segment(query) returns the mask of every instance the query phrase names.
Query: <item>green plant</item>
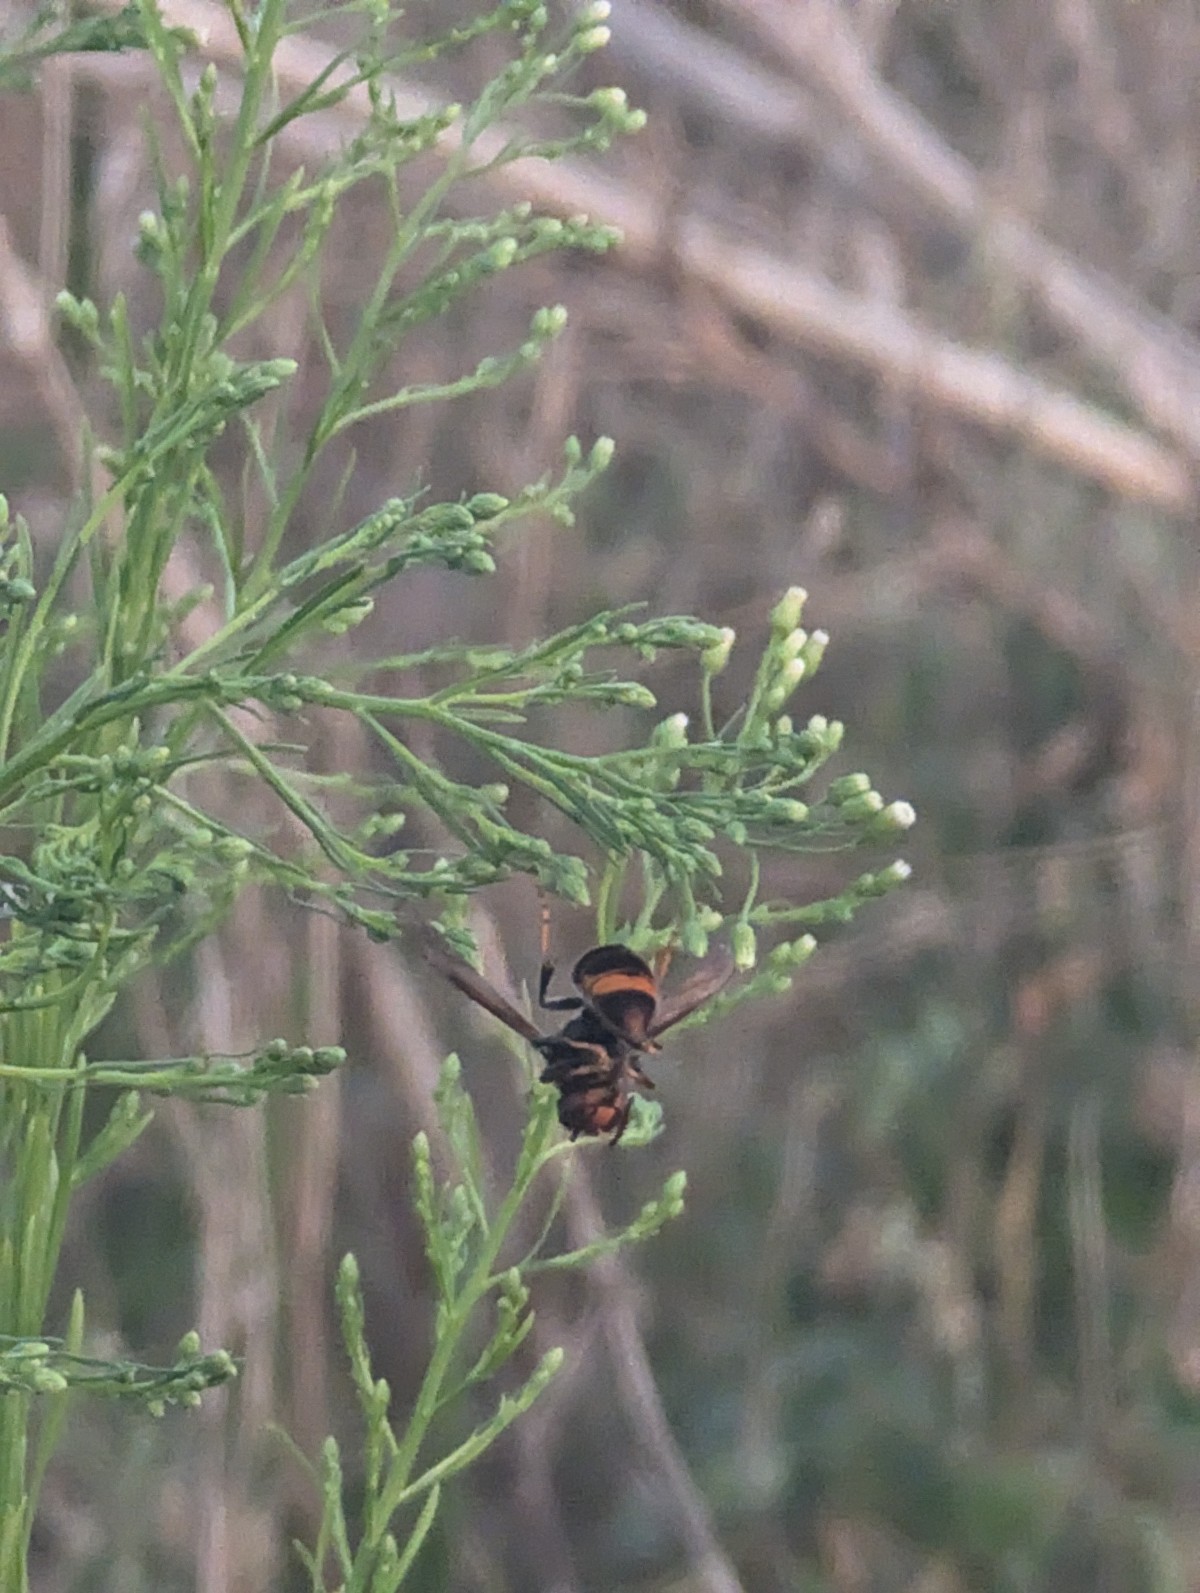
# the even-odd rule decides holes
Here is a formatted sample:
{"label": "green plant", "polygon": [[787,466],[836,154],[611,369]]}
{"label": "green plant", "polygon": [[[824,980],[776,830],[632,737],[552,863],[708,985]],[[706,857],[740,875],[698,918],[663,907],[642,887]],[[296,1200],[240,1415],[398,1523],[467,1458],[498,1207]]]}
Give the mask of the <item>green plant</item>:
{"label": "green plant", "polygon": [[[277,94],[273,57],[289,33],[313,24],[279,0],[227,5],[243,51],[233,112],[218,112],[216,67],[185,84],[196,41],[166,26],[154,0],[137,0],[114,18],[80,22],[53,6],[1,58],[0,84],[16,82],[55,49],[116,48],[148,51],[172,107],[179,161],[159,153],[158,207],[142,217],[139,254],[162,300],[158,325],[139,330],[122,299],[105,308],[64,291],[58,309],[116,395],[104,445],[85,439],[94,496],[80,503],[47,568],[20,518],[0,517],[0,811],[7,843],[0,876],[8,933],[0,950],[0,1081],[4,1177],[0,1215],[0,1585],[20,1590],[39,1487],[75,1395],[90,1389],[160,1409],[232,1376],[230,1357],[187,1340],[169,1369],[88,1359],[80,1295],[61,1340],[44,1334],[70,1196],[127,1148],[148,1123],[147,1092],[249,1105],[271,1092],[307,1090],[342,1054],[272,1040],[250,1056],[91,1061],[91,1038],[135,975],[181,957],[218,929],[240,892],[252,886],[339,916],[384,942],[402,932],[412,903],[428,902],[457,934],[468,893],[518,872],[596,911],[598,934],[649,946],[671,935],[692,953],[727,927],[745,978],[723,1006],[782,989],[814,946],[807,927],[851,912],[904,878],[902,864],[860,876],[838,899],[801,905],[759,899],[760,853],[854,846],[907,828],[906,805],[885,805],[864,776],[842,777],[809,804],[798,796],[839,746],[842,727],[817,718],[793,726],[787,701],[819,662],[826,638],[800,629],[801,592],[782,599],[748,697],[723,727],[715,724],[710,684],[727,662],[733,634],[693,618],[606,612],[523,649],[446,645],[408,656],[348,655],[343,642],[386,587],[427,566],[486,576],[508,528],[537,512],[569,525],[572,501],[609,459],[610,444],[567,445],[563,469],[510,499],[490,492],[434,504],[415,491],[310,547],[295,546],[297,511],[328,448],[372,417],[493,387],[530,365],[564,324],[561,310],[540,310],[519,346],[439,385],[387,386],[386,367],[409,335],[487,279],[550,249],[608,247],[606,228],[536,216],[525,206],[465,218],[445,205],[470,177],[521,157],[600,147],[639,121],[614,89],[572,98],[561,81],[605,36],[602,6],[581,13],[557,36],[534,0],[505,0],[441,40],[400,39],[392,7],[371,0],[335,8],[361,35],[303,89]],[[418,1404],[397,1437],[367,1356],[352,1261],[341,1271],[342,1322],[368,1429],[361,1528],[346,1516],[336,1448],[324,1453],[324,1533],[307,1560],[317,1588],[330,1560],[347,1590],[398,1587],[434,1517],[442,1484],[476,1457],[553,1374],[549,1356],[485,1425],[430,1461],[425,1451],[435,1413],[504,1366],[529,1330],[529,1277],[538,1266],[584,1264],[592,1254],[505,1256],[511,1225],[541,1171],[572,1153],[539,1094],[510,1187],[493,1209],[483,1193],[474,1116],[451,1063],[439,1103],[456,1164],[441,1186],[418,1140],[415,1190],[439,1302],[431,1362]],[[666,648],[694,653],[701,680],[699,734],[674,713],[629,750],[569,755],[544,737],[545,709],[653,710],[653,695],[626,670]],[[374,286],[348,336],[323,324],[317,284],[322,251],[347,196],[369,183],[392,222]],[[296,371],[289,358],[246,359],[237,351],[283,297],[307,288],[326,367],[321,401],[299,440],[261,417]],[[400,114],[388,74],[464,47],[485,32],[508,39],[511,59],[470,104]],[[277,147],[295,122],[361,97],[362,128],[316,170],[276,173]],[[353,720],[372,746],[361,770],[321,775],[310,750],[336,718]],[[511,817],[514,784],[533,792],[578,830],[580,851],[561,850]],[[456,780],[411,747],[415,725],[492,763],[493,782]],[[680,1206],[678,1177],[632,1227],[601,1246],[648,1236]],[[248,483],[238,500],[214,465],[214,444],[237,436]],[[291,845],[272,846],[255,804],[270,801],[289,819]],[[106,1123],[85,1130],[88,1090],[118,1090]],[[552,135],[521,131],[518,112],[554,118]],[[638,911],[619,924],[630,871],[638,876]],[[472,1341],[485,1310],[496,1320],[482,1348]],[[393,1517],[408,1509],[404,1548],[391,1536]],[[646,1116],[626,1138],[632,1146],[654,1129]],[[757,968],[757,934],[776,940]]]}

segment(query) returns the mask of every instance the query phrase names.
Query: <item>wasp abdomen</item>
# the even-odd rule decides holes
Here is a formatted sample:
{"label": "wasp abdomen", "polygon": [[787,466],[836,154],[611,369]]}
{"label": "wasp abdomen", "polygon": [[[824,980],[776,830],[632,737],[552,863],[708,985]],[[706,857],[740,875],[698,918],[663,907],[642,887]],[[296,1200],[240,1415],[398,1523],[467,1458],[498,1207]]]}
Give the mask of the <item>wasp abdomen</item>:
{"label": "wasp abdomen", "polygon": [[573,969],[572,979],[586,1000],[608,1025],[635,1042],[646,1038],[658,1004],[658,984],[652,969],[640,956],[621,944],[610,944],[591,949],[580,958]]}

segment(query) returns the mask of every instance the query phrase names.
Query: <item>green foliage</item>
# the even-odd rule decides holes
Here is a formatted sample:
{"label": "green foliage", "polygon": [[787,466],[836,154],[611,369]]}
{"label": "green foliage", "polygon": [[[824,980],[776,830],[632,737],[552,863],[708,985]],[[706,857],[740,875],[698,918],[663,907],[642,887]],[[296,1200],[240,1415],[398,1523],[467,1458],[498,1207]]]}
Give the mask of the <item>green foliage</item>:
{"label": "green foliage", "polygon": [[[344,1505],[342,1454],[333,1439],[327,1440],[317,1477],[324,1505],[322,1532],[313,1551],[300,1549],[315,1591],[327,1588],[327,1559],[336,1564],[337,1586],[347,1593],[380,1593],[400,1587],[436,1517],[442,1486],[472,1464],[538,1397],[562,1364],[562,1350],[547,1350],[532,1368],[519,1370],[515,1388],[496,1397],[492,1413],[461,1438],[453,1435],[454,1417],[462,1410],[464,1393],[494,1380],[518,1355],[534,1323],[527,1277],[539,1267],[582,1267],[606,1251],[647,1238],[681,1210],[685,1176],[677,1173],[627,1228],[571,1252],[543,1257],[551,1226],[547,1224],[534,1247],[513,1263],[503,1253],[540,1173],[574,1153],[557,1128],[554,1089],[538,1090],[508,1191],[495,1203],[485,1189],[480,1145],[471,1099],[462,1088],[457,1057],[450,1057],[443,1069],[436,1098],[441,1125],[452,1152],[452,1165],[442,1177],[435,1173],[429,1140],[420,1133],[413,1144],[414,1205],[422,1225],[435,1293],[434,1343],[425,1375],[399,1436],[392,1426],[389,1389],[371,1370],[356,1263],[349,1255],[341,1267],[337,1292],[344,1337],[365,1429],[363,1523],[357,1542]],[[422,1450],[432,1435],[438,1455],[421,1463]],[[397,1516],[405,1519],[402,1549],[392,1527]]]}
{"label": "green foliage", "polygon": [[[55,50],[142,48],[152,58],[174,114],[180,168],[158,155],[158,206],[142,216],[137,255],[158,286],[159,324],[138,329],[123,299],[104,307],[63,292],[58,307],[114,393],[82,472],[94,486],[42,568],[26,526],[0,508],[0,894],[8,930],[0,949],[0,1384],[0,1585],[21,1590],[37,1492],[73,1395],[115,1393],[154,1412],[231,1376],[229,1357],[185,1342],[175,1366],[155,1369],[84,1355],[82,1299],[61,1342],[43,1331],[70,1198],[143,1132],[147,1092],[245,1106],[272,1092],[304,1090],[343,1060],[341,1051],[265,1042],[249,1056],[96,1062],[86,1047],[134,975],[182,956],[217,929],[247,886],[268,888],[390,940],[416,903],[429,902],[455,925],[466,894],[519,873],[595,911],[600,938],[615,936],[627,879],[636,875],[640,907],[623,932],[638,946],[678,939],[693,954],[727,927],[745,979],[724,1006],[783,989],[815,945],[806,927],[843,919],[905,878],[903,864],[862,875],[836,899],[802,905],[759,898],[762,852],[825,851],[891,839],[913,816],[852,774],[801,800],[842,740],[842,727],[815,716],[797,728],[786,711],[797,686],[818,667],[827,638],[801,629],[801,591],[781,599],[747,699],[718,727],[710,687],[729,659],[733,634],[691,618],[607,612],[522,649],[444,645],[416,655],[350,657],[335,644],[366,618],[381,590],[425,568],[487,576],[511,526],[537,513],[569,526],[574,498],[607,464],[612,445],[567,443],[563,467],[509,499],[489,492],[438,504],[413,491],[311,547],[296,546],[296,515],[328,446],[372,417],[491,388],[531,365],[565,324],[561,309],[539,310],[519,344],[438,385],[389,386],[386,370],[411,330],[445,314],[482,282],[554,248],[606,249],[606,229],[534,216],[527,205],[480,217],[445,207],[467,178],[525,156],[598,148],[641,121],[615,89],[572,97],[563,77],[606,37],[601,5],[578,12],[556,38],[542,5],[507,0],[436,41],[401,39],[391,7],[373,0],[336,9],[362,25],[359,40],[290,100],[277,98],[273,52],[299,22],[281,0],[229,5],[244,55],[232,115],[219,114],[213,64],[188,88],[196,41],[166,26],[154,0],[138,0],[114,18],[79,20],[51,5],[0,59],[0,84],[15,83]],[[415,1199],[436,1291],[435,1341],[416,1405],[393,1431],[387,1389],[370,1372],[354,1263],[344,1263],[337,1297],[366,1431],[361,1524],[347,1518],[337,1446],[326,1445],[319,1474],[325,1525],[305,1560],[317,1588],[332,1561],[346,1590],[398,1588],[434,1522],[441,1490],[535,1400],[560,1360],[550,1351],[465,1438],[445,1435],[462,1393],[513,1369],[532,1321],[528,1280],[539,1268],[580,1266],[623,1243],[650,1238],[682,1205],[682,1174],[625,1229],[569,1254],[505,1256],[514,1221],[541,1172],[574,1153],[556,1126],[553,1091],[538,1092],[509,1189],[496,1204],[486,1192],[477,1127],[452,1058],[437,1098],[454,1165],[439,1179],[424,1138],[414,1145]],[[608,712],[653,711],[655,698],[629,671],[666,649],[693,654],[701,681],[698,731],[677,713],[650,726],[641,745],[589,756],[557,749],[549,710]],[[365,184],[392,224],[374,285],[344,338],[320,319],[320,255],[348,195]],[[293,291],[308,291],[325,365],[320,400],[303,436],[269,423],[297,370],[290,358],[245,358],[245,333]],[[402,113],[386,74],[487,34],[505,38],[511,58],[471,104]],[[366,93],[362,129],[313,170],[272,171],[273,142],[296,122]],[[373,755],[361,769],[318,776],[309,748],[339,716],[362,730]],[[538,796],[575,828],[577,850],[561,850],[514,818],[513,786]],[[493,781],[455,780],[411,746],[415,727],[492,765]],[[232,501],[213,461],[214,445],[231,435],[247,460],[243,500]],[[540,105],[571,130],[553,137],[523,131],[517,113]],[[87,1090],[104,1085],[120,1092],[100,1127],[84,1127]],[[635,1147],[656,1129],[647,1111],[624,1138]],[[287,848],[272,844],[281,816],[289,821]],[[777,941],[757,964],[760,932]]]}

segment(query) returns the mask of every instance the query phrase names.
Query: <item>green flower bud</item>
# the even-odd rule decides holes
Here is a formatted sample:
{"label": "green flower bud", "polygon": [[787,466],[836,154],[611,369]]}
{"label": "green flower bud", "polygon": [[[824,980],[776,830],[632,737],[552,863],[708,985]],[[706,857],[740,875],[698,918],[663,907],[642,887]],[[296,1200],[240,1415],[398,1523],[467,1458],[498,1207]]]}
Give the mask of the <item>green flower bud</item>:
{"label": "green flower bud", "polygon": [[687,746],[687,731],[689,720],[687,715],[681,712],[671,715],[656,726],[651,738],[651,744],[658,748],[677,749]]}
{"label": "green flower bud", "polygon": [[776,650],[777,655],[782,663],[787,663],[801,655],[809,639],[809,633],[801,627],[797,627],[787,634],[778,644]]}
{"label": "green flower bud", "polygon": [[788,972],[790,979],[790,972],[808,960],[816,949],[817,943],[812,934],[805,934],[792,941],[784,941],[773,947],[767,959],[767,966],[776,973]]}
{"label": "green flower bud", "polygon": [[488,492],[481,492],[469,498],[464,506],[475,522],[485,521],[493,518],[509,507],[510,500],[500,494]]}
{"label": "green flower bud", "polygon": [[213,843],[213,853],[222,862],[230,865],[246,861],[253,853],[252,843],[242,837],[236,836],[218,837]]}
{"label": "green flower bud", "polygon": [[780,640],[798,627],[802,611],[808,596],[807,590],[799,586],[794,586],[789,588],[772,612],[771,619],[772,637]]}
{"label": "green flower bud", "polygon": [[907,881],[912,875],[912,867],[908,862],[902,859],[898,859],[879,871],[877,878],[880,885],[886,888],[891,888]]}
{"label": "green flower bud", "polygon": [[828,634],[821,630],[815,630],[809,637],[801,655],[806,666],[807,675],[813,674],[820,665],[829,642]]}
{"label": "green flower bud", "polygon": [[770,801],[762,816],[766,822],[796,825],[802,824],[808,820],[810,811],[808,805],[798,799],[781,798]]}
{"label": "green flower bud", "polygon": [[731,941],[735,967],[740,971],[746,971],[753,968],[757,960],[757,944],[755,931],[748,921],[740,920],[734,924],[731,935]]}
{"label": "green flower bud", "polygon": [[636,682],[619,684],[613,691],[613,700],[621,705],[643,709],[652,709],[657,706],[657,700],[648,687]]}
{"label": "green flower bud", "polygon": [[876,817],[882,812],[884,805],[882,796],[877,791],[869,790],[861,795],[853,797],[840,805],[841,816],[849,822],[855,822]]}
{"label": "green flower bud", "polygon": [[828,788],[826,799],[831,805],[837,805],[850,799],[867,793],[871,789],[869,776],[861,771],[836,778]]}
{"label": "green flower bud", "polygon": [[876,823],[873,827],[874,831],[899,832],[910,829],[916,820],[916,813],[911,804],[905,801],[893,801],[885,806],[879,814]]}
{"label": "green flower bud", "polygon": [[767,712],[774,713],[785,703],[805,676],[806,668],[803,658],[796,657],[787,662],[779,674],[775,684],[767,691],[764,701]]}
{"label": "green flower bud", "polygon": [[560,304],[539,309],[532,318],[531,329],[536,338],[545,339],[557,336],[565,329],[568,319],[568,313],[565,307]]}
{"label": "green flower bud", "polygon": [[512,264],[518,253],[517,239],[510,237],[506,237],[496,241],[488,252],[486,262],[488,271],[502,271]]}
{"label": "green flower bud", "polygon": [[80,299],[65,289],[56,295],[55,304],[62,319],[89,340],[95,340],[99,335],[99,313],[94,302],[86,298]]}
{"label": "green flower bud", "polygon": [[736,637],[734,629],[728,626],[721,629],[718,640],[703,650],[700,657],[701,666],[706,674],[713,676],[723,671],[728,663]]}
{"label": "green flower bud", "polygon": [[588,103],[595,109],[605,114],[624,115],[628,110],[628,99],[624,90],[610,86],[594,91],[589,97]]}
{"label": "green flower bud", "polygon": [[460,504],[441,504],[432,509],[425,518],[431,528],[438,531],[472,530],[474,526],[474,516],[468,506]]}

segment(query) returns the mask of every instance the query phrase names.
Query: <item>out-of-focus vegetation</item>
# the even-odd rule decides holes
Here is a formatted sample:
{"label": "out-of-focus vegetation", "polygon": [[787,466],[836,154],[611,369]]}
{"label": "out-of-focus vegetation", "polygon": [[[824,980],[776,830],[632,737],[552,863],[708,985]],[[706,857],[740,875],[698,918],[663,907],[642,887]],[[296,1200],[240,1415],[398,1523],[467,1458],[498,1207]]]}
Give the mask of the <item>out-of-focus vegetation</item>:
{"label": "out-of-focus vegetation", "polygon": [[[1196,1033],[1195,490],[1200,408],[1195,185],[1200,28],[1190,0],[971,0],[853,8],[830,0],[618,0],[602,72],[651,113],[648,131],[607,157],[498,167],[493,198],[621,225],[626,242],[604,258],[543,258],[407,342],[404,382],[448,383],[485,350],[518,345],[538,304],[564,302],[569,329],[521,385],[361,426],[298,507],[298,534],[317,538],[335,500],[349,525],[393,493],[515,492],[557,460],[563,434],[613,435],[618,452],[573,532],[534,527],[483,586],[422,574],[368,622],[408,654],[455,635],[508,646],[650,594],[654,612],[698,612],[751,636],[779,588],[801,583],[834,642],[805,707],[855,724],[855,758],[920,808],[916,882],[843,942],[827,932],[795,995],[673,1043],[659,1077],[668,1132],[637,1154],[598,1152],[563,1216],[575,1242],[643,1204],[671,1166],[690,1169],[688,1212],[633,1261],[605,1263],[592,1286],[547,1276],[538,1333],[570,1347],[565,1372],[459,1498],[424,1585],[470,1589],[1153,1590],[1189,1586],[1200,1572],[1190,1499],[1200,1477]],[[278,1030],[345,1042],[361,1064],[314,1102],[280,1103],[268,1126],[174,1108],[92,1194],[67,1240],[66,1265],[123,1339],[169,1351],[190,1322],[246,1357],[238,1394],[196,1441],[172,1416],[129,1455],[116,1417],[93,1415],[48,1483],[41,1546],[47,1588],[285,1587],[285,1533],[312,1539],[313,1495],[260,1435],[275,1417],[308,1452],[349,1419],[328,1299],[333,1257],[349,1244],[360,1254],[377,1365],[402,1403],[416,1385],[428,1329],[425,1262],[408,1214],[406,1142],[430,1117],[437,1060],[456,1037],[497,1148],[511,1145],[525,1110],[492,1035],[397,957],[312,917],[270,915],[248,902],[224,942],[125,1012],[111,1055],[175,1054],[180,1030],[224,1049]],[[66,519],[95,377],[47,315],[59,288],[152,314],[153,284],[129,250],[155,191],[141,121],[168,122],[136,53],[51,59],[28,91],[0,100],[0,481],[48,548]],[[319,299],[335,338],[352,331],[388,230],[365,197],[332,242]],[[299,361],[297,434],[322,353],[304,296],[284,299],[245,356]],[[497,64],[489,39],[412,69],[394,86],[408,109],[467,95]],[[504,886],[477,925],[492,962],[533,968],[536,910],[525,889]],[[196,30],[217,67],[216,114],[238,65],[226,6],[176,0],[166,21]],[[354,100],[283,139],[278,180],[360,132]],[[286,40],[279,92],[320,72],[342,42],[335,14]],[[764,895],[819,898],[839,888],[821,861],[789,857],[764,870]],[[665,706],[699,713],[690,683],[660,664],[653,683]],[[716,713],[746,690],[737,652],[713,685]],[[555,916],[564,963],[590,936],[565,908]],[[593,721],[580,713],[562,731],[567,750],[597,751]],[[350,738],[324,749],[329,771],[355,766]]]}

